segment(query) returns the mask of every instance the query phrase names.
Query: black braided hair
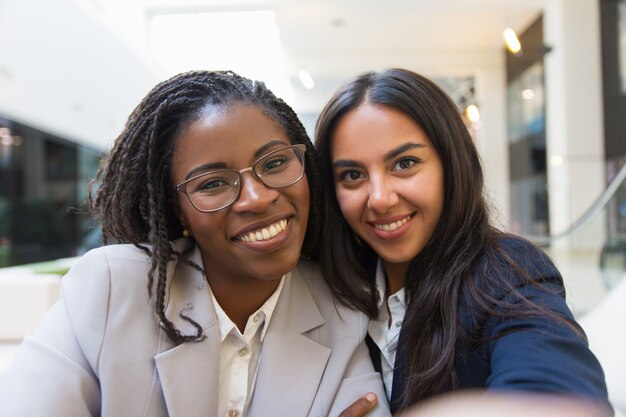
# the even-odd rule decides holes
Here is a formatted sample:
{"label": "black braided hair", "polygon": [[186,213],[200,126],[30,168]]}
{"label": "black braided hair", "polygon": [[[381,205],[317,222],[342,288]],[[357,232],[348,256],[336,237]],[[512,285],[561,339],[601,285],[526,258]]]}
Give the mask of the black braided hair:
{"label": "black braided hair", "polygon": [[171,176],[171,163],[176,139],[181,131],[199,117],[201,109],[207,105],[226,105],[241,103],[257,106],[284,129],[293,144],[301,143],[306,145],[306,172],[310,193],[310,209],[307,229],[302,251],[303,256],[317,260],[321,233],[324,202],[323,188],[315,150],[303,126],[292,108],[274,94],[261,82],[249,80],[230,71],[193,71],[177,75],[155,86],[132,112],[122,133],[118,136],[108,157],[103,159],[99,172],[90,187],[89,199],[92,216],[102,224],[104,244],[115,243],[130,243],[145,251],[152,260],[147,279],[148,294],[156,293],[156,313],[169,337],[176,343],[203,340],[203,329],[196,322],[183,315],[198,331],[192,335],[182,334],[165,315],[165,295],[167,262],[177,259],[203,272],[201,266],[193,265],[172,248],[171,241],[182,236],[182,228],[173,210],[176,198]]}

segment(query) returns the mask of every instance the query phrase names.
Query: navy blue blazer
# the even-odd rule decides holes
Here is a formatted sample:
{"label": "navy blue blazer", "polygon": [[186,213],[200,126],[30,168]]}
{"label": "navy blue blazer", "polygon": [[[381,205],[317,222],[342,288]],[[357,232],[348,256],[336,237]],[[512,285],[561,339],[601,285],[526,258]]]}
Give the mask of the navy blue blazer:
{"label": "navy blue blazer", "polygon": [[[608,403],[604,374],[600,364],[588,347],[588,343],[565,324],[545,317],[518,317],[508,318],[480,315],[467,298],[461,295],[461,322],[468,335],[478,336],[483,342],[460,341],[457,345],[455,359],[456,389],[481,388],[581,395]],[[542,251],[530,243],[519,238],[505,237],[498,242],[529,275],[541,282],[541,286],[531,284],[523,277],[500,260],[500,271],[516,288],[523,296],[569,320],[576,326],[573,316],[566,304],[562,277],[554,265]],[[390,402],[392,412],[397,411],[404,386],[403,371],[406,360],[406,351],[403,341],[407,335],[404,325],[400,333],[393,378],[392,396]],[[515,302],[519,297],[504,287],[493,289],[493,296],[509,302]],[[367,341],[375,368],[380,372],[381,368],[380,350],[369,337]],[[477,274],[488,273],[496,268],[486,268],[485,259],[478,261]],[[450,381],[442,393],[453,389]]]}

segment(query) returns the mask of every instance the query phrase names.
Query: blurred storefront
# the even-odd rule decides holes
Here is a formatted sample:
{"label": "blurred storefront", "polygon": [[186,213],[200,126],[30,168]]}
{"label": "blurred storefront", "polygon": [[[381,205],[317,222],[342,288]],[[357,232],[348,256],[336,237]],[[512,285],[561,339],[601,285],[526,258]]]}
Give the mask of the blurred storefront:
{"label": "blurred storefront", "polygon": [[96,173],[102,154],[96,150],[13,121],[0,117],[0,267],[78,255],[98,241],[98,232],[87,213],[87,183]]}

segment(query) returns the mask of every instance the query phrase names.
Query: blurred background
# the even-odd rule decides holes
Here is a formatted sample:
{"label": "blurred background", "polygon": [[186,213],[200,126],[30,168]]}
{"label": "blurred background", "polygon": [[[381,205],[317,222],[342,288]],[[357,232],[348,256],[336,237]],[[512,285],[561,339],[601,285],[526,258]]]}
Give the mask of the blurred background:
{"label": "blurred background", "polygon": [[[362,72],[393,67],[408,68],[434,79],[455,100],[482,155],[496,222],[504,229],[530,237],[552,256],[565,277],[569,303],[578,318],[591,317],[611,302],[625,312],[626,293],[615,303],[626,267],[626,53],[626,0],[69,0],[0,0],[0,318],[0,365],[9,359],[22,337],[31,331],[58,294],[58,281],[75,257],[100,244],[100,232],[86,213],[87,184],[135,105],[155,84],[179,72],[195,69],[229,69],[264,82],[295,109],[312,137],[320,108],[342,83]],[[626,366],[621,352],[610,370],[626,389]],[[623,329],[608,333],[609,345],[625,350]],[[595,351],[600,357],[603,346],[599,341]]]}

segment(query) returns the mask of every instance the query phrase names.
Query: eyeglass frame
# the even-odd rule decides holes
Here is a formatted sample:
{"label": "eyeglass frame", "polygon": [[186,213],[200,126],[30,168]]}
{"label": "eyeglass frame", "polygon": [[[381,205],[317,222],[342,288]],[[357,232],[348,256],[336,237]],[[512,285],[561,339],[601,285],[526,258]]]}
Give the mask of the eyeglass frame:
{"label": "eyeglass frame", "polygon": [[[261,156],[248,167],[240,170],[226,168],[209,171],[195,176],[182,182],[175,187],[176,192],[183,193],[187,198],[193,207],[197,210],[204,213],[210,213],[219,211],[228,208],[239,200],[242,187],[239,185],[236,196],[233,201],[217,209],[204,210],[197,207],[187,192],[187,184],[192,181],[205,176],[212,174],[216,172],[227,171],[233,172],[237,174],[239,184],[243,184],[243,173],[250,171],[255,179],[268,189],[275,190],[286,188],[300,181],[306,173],[306,144],[300,143],[279,148],[271,151],[266,154]],[[253,168],[260,161],[270,155],[291,148],[298,149],[302,154],[302,173],[297,179],[290,183],[279,187],[270,186],[265,183]]]}

